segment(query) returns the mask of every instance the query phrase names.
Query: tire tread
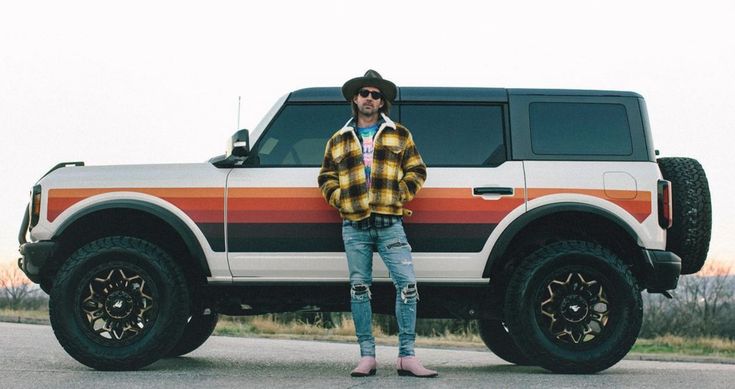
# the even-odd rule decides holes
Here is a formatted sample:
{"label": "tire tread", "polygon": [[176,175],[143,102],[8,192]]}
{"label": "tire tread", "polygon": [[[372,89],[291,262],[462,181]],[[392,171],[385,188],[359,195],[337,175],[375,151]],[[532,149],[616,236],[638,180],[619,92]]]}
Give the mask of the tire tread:
{"label": "tire tread", "polygon": [[672,181],[673,224],[667,233],[666,249],[679,255],[682,260],[681,274],[694,274],[702,268],[706,260],[711,236],[712,222],[711,197],[707,178],[703,168],[697,160],[690,158],[676,157],[658,158],[658,164],[665,180]]}

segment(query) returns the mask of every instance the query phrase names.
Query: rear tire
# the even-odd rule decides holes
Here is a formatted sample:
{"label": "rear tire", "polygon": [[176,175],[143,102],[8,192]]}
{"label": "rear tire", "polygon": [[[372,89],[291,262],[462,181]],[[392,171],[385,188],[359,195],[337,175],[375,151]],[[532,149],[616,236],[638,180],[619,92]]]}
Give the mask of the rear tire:
{"label": "rear tire", "polygon": [[532,365],[531,361],[521,351],[515,343],[502,321],[489,319],[487,320],[479,320],[479,335],[485,344],[495,355],[504,360],[513,364],[525,366]]}
{"label": "rear tire", "polygon": [[153,363],[167,353],[182,336],[189,312],[189,293],[182,271],[166,252],[149,242],[136,238],[120,236],[113,236],[94,241],[77,250],[61,267],[53,286],[49,303],[50,321],[59,343],[72,357],[83,364],[98,370],[134,370]]}
{"label": "rear tire", "polygon": [[210,311],[207,313],[203,311],[198,314],[192,315],[186,325],[183,336],[175,346],[166,355],[166,357],[175,357],[187,354],[195,350],[205,343],[212,334],[218,322],[219,316],[217,313]]}
{"label": "rear tire", "polygon": [[700,163],[696,159],[676,157],[678,158],[658,158],[658,164],[664,178],[672,183],[673,223],[671,228],[667,232],[666,250],[673,252],[682,258],[682,265],[681,274],[692,274],[698,272],[703,266],[707,258],[711,234],[711,203],[710,192],[707,177]]}
{"label": "rear tire", "polygon": [[606,369],[621,360],[631,349],[640,330],[642,319],[642,303],[639,290],[631,272],[615,253],[595,243],[576,241],[561,241],[542,248],[527,256],[511,277],[505,300],[505,316],[510,334],[519,348],[533,363],[557,373],[593,373]]}

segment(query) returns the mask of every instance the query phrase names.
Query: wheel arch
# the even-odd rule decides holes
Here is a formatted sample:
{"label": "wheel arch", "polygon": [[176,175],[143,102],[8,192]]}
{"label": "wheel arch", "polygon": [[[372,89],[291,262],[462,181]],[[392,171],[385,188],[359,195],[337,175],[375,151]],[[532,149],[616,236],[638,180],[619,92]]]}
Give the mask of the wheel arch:
{"label": "wheel arch", "polygon": [[[56,230],[52,239],[60,242],[60,249],[54,257],[59,267],[62,261],[79,245],[109,234],[128,234],[151,241],[173,252],[175,260],[185,262],[183,268],[188,275],[204,277],[212,276],[203,247],[190,227],[178,216],[171,211],[155,204],[135,199],[117,199],[94,204],[78,211],[72,216],[62,222]],[[182,258],[175,254],[185,254]]]}
{"label": "wheel arch", "polygon": [[610,211],[594,205],[581,203],[568,202],[546,205],[528,211],[509,224],[501,234],[492,248],[483,272],[483,279],[502,273],[514,259],[511,254],[523,249],[524,244],[533,247],[540,247],[545,242],[562,239],[574,238],[573,234],[585,234],[590,240],[609,242],[616,247],[619,254],[634,267],[634,274],[640,278],[643,274],[643,270],[638,268],[642,267],[645,261],[639,249],[641,244],[633,227]]}

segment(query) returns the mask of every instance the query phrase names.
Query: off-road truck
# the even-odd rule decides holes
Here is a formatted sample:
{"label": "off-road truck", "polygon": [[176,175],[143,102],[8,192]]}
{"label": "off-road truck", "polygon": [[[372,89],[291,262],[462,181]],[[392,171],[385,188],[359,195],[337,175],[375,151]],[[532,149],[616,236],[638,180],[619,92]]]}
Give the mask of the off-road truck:
{"label": "off-road truck", "polygon": [[[402,87],[389,115],[409,128],[428,168],[428,178],[418,196],[406,205],[414,214],[403,221],[413,252],[420,294],[419,317],[478,319],[482,339],[495,354],[512,363],[538,365],[555,372],[586,373],[607,369],[626,355],[638,336],[642,318],[641,292],[663,293],[676,288],[679,276],[699,271],[706,258],[712,226],[708,183],[700,163],[688,158],[657,158],[644,99],[634,92],[484,88]],[[349,283],[338,213],[324,201],[316,184],[326,141],[352,114],[337,87],[300,89],[280,98],[255,129],[237,131],[229,141],[227,152],[204,163],[159,165],[87,166],[80,162],[61,163],[36,182],[20,233],[20,268],[50,296],[50,317],[54,332],[64,349],[79,362],[99,370],[135,370],[164,357],[181,355],[196,349],[211,335],[219,315],[249,315],[293,311],[349,312]],[[373,291],[375,312],[393,312],[392,285],[382,261],[375,261]]]}

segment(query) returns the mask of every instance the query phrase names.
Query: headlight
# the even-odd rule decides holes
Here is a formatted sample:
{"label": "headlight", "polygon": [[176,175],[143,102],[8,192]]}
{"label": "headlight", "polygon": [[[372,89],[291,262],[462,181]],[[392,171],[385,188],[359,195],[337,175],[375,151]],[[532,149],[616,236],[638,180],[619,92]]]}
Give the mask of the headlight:
{"label": "headlight", "polygon": [[33,227],[38,223],[40,214],[41,202],[42,190],[40,185],[35,185],[32,192],[32,197],[30,213],[30,226]]}

